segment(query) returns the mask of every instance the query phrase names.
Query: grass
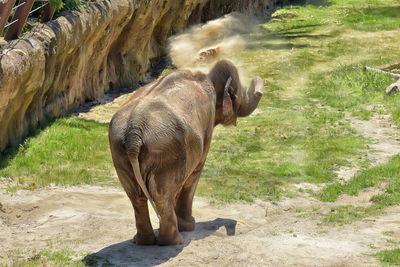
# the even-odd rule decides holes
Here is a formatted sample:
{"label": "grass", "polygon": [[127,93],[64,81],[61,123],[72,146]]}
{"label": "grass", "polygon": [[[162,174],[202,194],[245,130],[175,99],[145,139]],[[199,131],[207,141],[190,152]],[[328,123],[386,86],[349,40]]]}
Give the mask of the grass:
{"label": "grass", "polygon": [[385,235],[388,236],[393,236],[394,235],[394,231],[385,231],[381,233]]}
{"label": "grass", "polygon": [[82,258],[82,253],[78,253],[68,248],[64,248],[59,250],[55,250],[49,249],[41,251],[28,259],[24,259],[20,256],[21,252],[17,251],[17,252],[12,261],[12,265],[4,265],[0,263],[0,267],[4,267],[8,266],[19,267],[52,266],[69,266],[73,267],[94,266],[112,266],[112,264],[106,259],[95,254],[90,254],[85,256],[82,260],[77,260]]}
{"label": "grass", "polygon": [[[283,196],[294,197],[297,192],[290,191],[288,185],[294,183],[332,183],[325,189],[321,200],[335,199],[339,194],[351,192],[351,185],[336,184],[337,176],[335,171],[344,166],[355,164],[368,167],[364,156],[368,141],[352,129],[345,115],[349,114],[367,120],[377,113],[390,113],[396,122],[400,123],[400,95],[386,97],[382,91],[393,81],[389,76],[363,71],[365,65],[376,67],[387,63],[400,61],[398,37],[399,22],[398,15],[399,2],[394,0],[334,0],[322,5],[294,5],[285,7],[275,12],[271,21],[261,25],[259,31],[249,35],[249,45],[239,56],[246,69],[250,69],[265,80],[266,91],[255,114],[249,117],[240,119],[236,128],[216,127],[209,155],[198,186],[197,195],[211,197],[217,201],[229,201],[242,200],[251,202],[255,199],[276,200]],[[73,118],[64,118],[56,120],[38,131],[21,145],[6,152],[0,164],[0,177],[9,177],[19,182],[19,186],[7,188],[11,192],[22,187],[32,189],[50,184],[69,185],[87,184],[118,185],[113,169],[107,141],[107,125]],[[364,171],[365,182],[376,185],[378,178],[372,178],[374,172],[385,172],[387,165]],[[387,203],[392,201],[381,196],[376,202]],[[377,106],[372,111],[370,105]]]}
{"label": "grass", "polygon": [[330,207],[328,211],[319,207],[315,207],[310,210],[300,211],[296,218],[304,218],[309,217],[315,220],[320,221],[316,224],[320,226],[325,225],[334,225],[343,226],[358,221],[366,219],[367,217],[379,215],[383,213],[383,206],[375,205],[368,206],[366,207],[362,206],[345,205],[335,206]]}
{"label": "grass", "polygon": [[[394,60],[392,50],[384,51],[375,38],[368,38],[365,42],[353,37],[343,38],[342,33],[348,31],[352,34],[358,29],[357,23],[347,20],[351,10],[363,7],[381,6],[392,7],[396,2],[374,1],[353,1],[349,3],[342,1],[332,1],[331,5],[323,7],[307,6],[290,6],[277,11],[272,22],[263,25],[260,31],[249,36],[251,41],[248,49],[241,54],[243,62],[266,81],[268,90],[258,107],[263,112],[242,120],[236,129],[216,129],[212,146],[198,190],[198,194],[228,201],[236,199],[252,200],[256,198],[267,199],[275,199],[287,194],[286,183],[307,182],[317,183],[334,181],[336,177],[335,171],[341,166],[351,165],[351,161],[364,165],[359,158],[365,158],[363,151],[368,141],[358,135],[350,126],[345,117],[346,111],[362,119],[370,119],[375,114],[364,106],[383,103],[395,119],[399,112],[399,96],[387,98],[382,91],[394,81],[388,76],[364,71],[364,65],[377,66]],[[388,42],[398,48],[394,36],[387,37]],[[380,26],[379,30],[392,29],[388,23]],[[364,57],[359,55],[360,51],[371,53]],[[394,17],[390,22],[398,22]],[[380,54],[375,58],[370,54]]]}
{"label": "grass", "polygon": [[38,129],[31,138],[26,139],[24,143],[5,152],[0,162],[0,176],[5,177],[11,177],[19,183],[18,187],[22,187],[32,189],[45,186],[50,184],[63,185],[97,184],[102,185],[114,185],[118,184],[115,176],[113,176],[112,163],[108,143],[107,131],[108,125],[76,118],[61,118],[50,123],[42,129]]}
{"label": "grass", "polygon": [[66,247],[56,250],[53,249],[51,244],[49,249],[42,250],[38,251],[34,248],[32,252],[33,256],[28,257],[20,250],[14,250],[7,256],[11,256],[10,260],[11,264],[7,265],[7,264],[0,263],[0,267],[5,267],[9,266],[16,267],[55,266],[69,266],[73,267],[94,266],[113,266],[108,259],[97,255],[95,253],[89,254],[78,252]]}
{"label": "grass", "polygon": [[377,256],[377,257],[382,263],[391,265],[395,265],[399,266],[400,264],[400,248],[396,248],[398,249],[386,250],[381,251],[375,255]]}
{"label": "grass", "polygon": [[[368,4],[361,8],[353,9],[349,12],[348,12],[344,22],[351,24],[356,29],[367,31],[392,30],[397,30],[400,26],[400,3],[392,1],[395,5],[387,6],[381,6],[373,4]],[[374,1],[377,3],[378,1]]]}
{"label": "grass", "polygon": [[[34,256],[27,259],[22,259],[18,257],[14,259],[11,266],[16,267],[25,266],[23,267],[46,266],[73,266],[75,267],[86,266],[92,262],[88,260],[88,264],[78,260],[74,259],[81,256],[77,253],[67,248],[65,248],[57,251],[49,250],[45,250],[41,251]],[[8,266],[0,264],[0,266]]]}
{"label": "grass", "polygon": [[361,207],[357,207],[350,205],[346,205],[344,206],[336,206],[331,208],[330,212],[321,214],[323,218],[323,222],[328,223],[338,224],[340,226],[353,223],[353,222],[365,219],[366,217],[375,216],[381,213],[382,210],[380,206]]}
{"label": "grass", "polygon": [[387,183],[386,189],[383,193],[375,195],[371,197],[372,204],[367,207],[344,206],[334,207],[331,213],[323,214],[327,222],[339,223],[341,225],[350,223],[354,221],[363,219],[366,217],[376,215],[381,213],[383,209],[389,206],[395,205],[400,203],[400,155],[398,155],[393,157],[387,164],[366,169],[360,172],[353,178],[351,180],[344,184],[337,182],[324,187],[319,196],[321,200],[333,202],[342,194],[357,195],[362,190],[368,187],[378,186],[383,182]]}
{"label": "grass", "polygon": [[312,5],[305,6],[297,5],[286,7],[275,12],[273,21],[269,27],[278,30],[293,30],[301,28],[310,28],[317,29],[332,25],[336,27],[344,26],[353,29],[370,32],[388,30],[397,30],[400,25],[399,17],[400,3],[395,0],[368,0],[364,1],[358,0],[330,0],[326,6]]}
{"label": "grass", "polygon": [[256,115],[249,119],[243,119],[237,128],[216,128],[212,145],[198,190],[199,194],[216,198],[227,201],[236,199],[251,200],[257,198],[274,200],[288,193],[283,189],[287,183],[306,182],[329,182],[335,179],[334,171],[340,164],[345,165],[349,163],[346,159],[358,154],[360,149],[364,148],[364,141],[362,137],[353,136],[354,132],[339,112],[325,110],[318,110],[314,107],[304,105],[302,109],[296,110],[280,105],[293,105],[285,102],[271,108],[271,103],[265,104],[269,100],[260,102],[260,109],[269,107],[268,111]]}
{"label": "grass", "polygon": [[370,119],[374,113],[364,108],[365,105],[371,105],[380,103],[384,103],[389,106],[392,112],[392,118],[398,123],[400,123],[399,117],[395,114],[400,112],[400,107],[393,104],[400,101],[400,95],[386,96],[382,90],[394,82],[393,78],[384,74],[379,74],[372,72],[364,72],[364,65],[371,65],[375,66],[381,64],[374,62],[364,62],[361,64],[342,66],[328,73],[316,74],[316,76],[311,84],[312,89],[308,92],[310,96],[319,99],[324,104],[342,111],[352,112],[353,115],[366,120]]}
{"label": "grass", "polygon": [[366,169],[360,172],[353,178],[345,184],[337,183],[330,184],[324,188],[320,194],[320,199],[324,201],[335,201],[341,194],[356,195],[363,189],[379,185],[380,182],[385,181],[389,183],[384,194],[377,195],[372,198],[374,202],[385,206],[400,203],[400,194],[398,193],[400,189],[400,155],[395,156],[386,164]]}

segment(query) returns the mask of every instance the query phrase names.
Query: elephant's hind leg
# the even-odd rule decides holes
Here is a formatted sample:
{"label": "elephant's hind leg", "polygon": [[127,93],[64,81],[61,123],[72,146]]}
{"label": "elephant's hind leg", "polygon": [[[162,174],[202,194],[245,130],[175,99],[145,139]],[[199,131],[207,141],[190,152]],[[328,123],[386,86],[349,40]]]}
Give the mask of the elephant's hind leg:
{"label": "elephant's hind leg", "polygon": [[137,232],[133,239],[133,242],[139,245],[153,245],[156,243],[156,239],[154,233],[150,220],[147,199],[142,192],[139,192],[139,186],[136,181],[130,162],[124,158],[124,162],[120,163],[119,161],[114,160],[114,163],[117,173],[122,185],[130,200],[134,209]]}
{"label": "elephant's hind leg", "polygon": [[153,230],[150,220],[148,206],[146,197],[137,197],[132,200],[130,197],[133,207],[134,207],[136,223],[137,232],[132,241],[138,245],[153,245],[156,243],[156,239]]}
{"label": "elephant's hind leg", "polygon": [[156,201],[156,206],[160,213],[161,218],[160,223],[160,229],[158,239],[157,241],[159,245],[175,245],[183,243],[183,239],[181,235],[178,230],[178,225],[173,203],[173,197],[171,197],[165,201]]}

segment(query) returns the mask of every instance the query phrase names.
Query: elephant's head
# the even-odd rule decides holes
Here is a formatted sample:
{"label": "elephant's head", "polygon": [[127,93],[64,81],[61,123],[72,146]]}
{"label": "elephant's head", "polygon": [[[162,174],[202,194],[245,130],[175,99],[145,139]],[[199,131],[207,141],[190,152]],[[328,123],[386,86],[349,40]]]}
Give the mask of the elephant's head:
{"label": "elephant's head", "polygon": [[244,117],[250,115],[256,108],[262,96],[264,84],[262,79],[257,76],[252,79],[250,86],[248,89],[241,84],[238,72],[235,66],[230,61],[222,60],[216,63],[208,75],[214,86],[217,95],[216,112],[215,125],[220,123],[224,125],[236,125],[237,117]]}

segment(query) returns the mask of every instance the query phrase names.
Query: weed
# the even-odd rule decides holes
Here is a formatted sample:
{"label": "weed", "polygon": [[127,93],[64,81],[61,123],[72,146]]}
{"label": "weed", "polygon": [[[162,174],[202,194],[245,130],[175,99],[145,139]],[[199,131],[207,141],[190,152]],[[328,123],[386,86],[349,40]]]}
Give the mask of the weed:
{"label": "weed", "polygon": [[78,253],[66,248],[60,250],[56,251],[48,250],[41,251],[33,256],[27,259],[22,259],[18,258],[18,257],[14,259],[12,266],[27,266],[31,267],[38,266],[75,266],[73,267],[86,266],[83,262],[72,259],[78,256]]}
{"label": "weed", "polygon": [[374,249],[378,248],[373,244],[369,244],[368,246],[373,249]]}
{"label": "weed", "polygon": [[377,258],[383,263],[393,264],[398,265],[400,265],[400,248],[396,248],[398,249],[388,250],[383,250],[376,254]]}
{"label": "weed", "polygon": [[86,266],[113,266],[107,258],[102,257],[95,254],[89,254],[91,255],[87,255],[82,261]]}
{"label": "weed", "polygon": [[381,233],[388,236],[393,236],[394,235],[394,231],[385,231]]}
{"label": "weed", "polygon": [[322,214],[325,222],[334,223],[340,225],[349,224],[355,221],[361,220],[368,216],[378,215],[380,211],[379,207],[372,206],[370,207],[355,207],[351,205],[343,206],[332,207],[329,213]]}

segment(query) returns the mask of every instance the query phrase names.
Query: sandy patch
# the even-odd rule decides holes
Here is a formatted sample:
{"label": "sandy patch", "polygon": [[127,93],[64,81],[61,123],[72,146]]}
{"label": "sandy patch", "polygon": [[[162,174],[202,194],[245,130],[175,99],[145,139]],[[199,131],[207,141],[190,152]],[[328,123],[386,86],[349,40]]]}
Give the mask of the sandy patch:
{"label": "sandy patch", "polygon": [[[369,120],[361,120],[346,114],[346,119],[350,121],[351,127],[357,130],[357,132],[367,138],[371,141],[366,152],[368,160],[371,162],[371,166],[375,166],[384,164],[388,162],[389,158],[400,153],[400,134],[395,124],[390,121],[390,115],[375,115]],[[360,167],[356,165],[351,166],[347,166],[340,169],[336,172],[339,178],[340,178],[344,181],[347,181],[352,178],[360,169]]]}
{"label": "sandy patch", "polygon": [[363,135],[371,139],[372,143],[367,151],[368,157],[371,161],[373,166],[387,163],[388,159],[392,156],[400,153],[400,135],[395,124],[390,122],[390,115],[375,115],[369,120],[360,120],[355,118],[351,118],[351,126]]}
{"label": "sandy patch", "polygon": [[[312,216],[300,216],[302,212],[317,207],[327,207],[331,205],[309,198],[286,199],[276,205],[258,200],[254,204],[238,203],[218,206],[210,205],[207,199],[195,198],[194,213],[197,222],[195,232],[182,233],[185,241],[183,245],[166,247],[155,246],[145,247],[137,246],[130,241],[135,232],[133,210],[124,192],[119,189],[90,186],[82,187],[54,187],[33,191],[19,191],[14,195],[0,194],[0,262],[9,263],[17,257],[30,258],[40,251],[51,247],[55,250],[67,247],[79,252],[83,255],[90,254],[98,256],[99,264],[107,261],[116,266],[151,266],[160,264],[168,266],[185,265],[201,266],[205,264],[213,266],[293,266],[331,266],[374,265],[379,263],[370,255],[387,246],[387,236],[382,235],[382,231],[392,231],[400,235],[398,226],[400,222],[399,212],[400,206],[392,207],[389,214],[341,227],[319,224],[320,220]],[[157,217],[152,213],[152,224],[157,228]]]}

